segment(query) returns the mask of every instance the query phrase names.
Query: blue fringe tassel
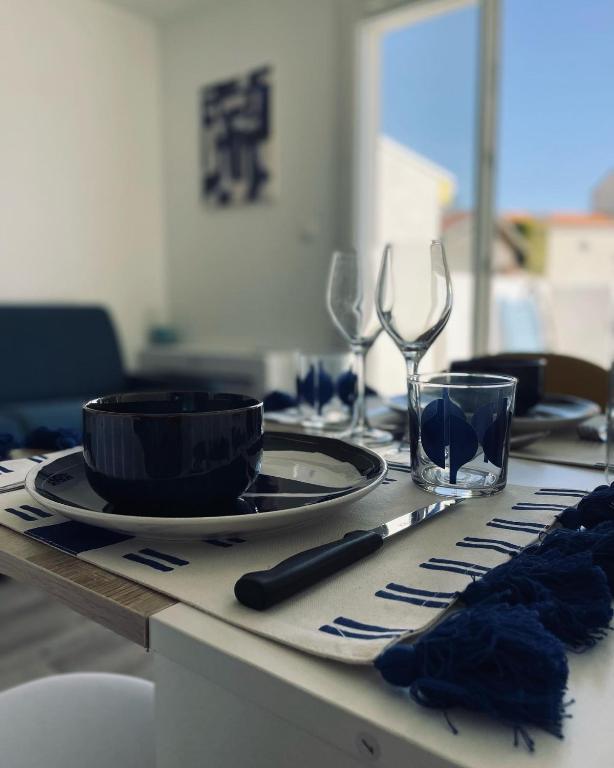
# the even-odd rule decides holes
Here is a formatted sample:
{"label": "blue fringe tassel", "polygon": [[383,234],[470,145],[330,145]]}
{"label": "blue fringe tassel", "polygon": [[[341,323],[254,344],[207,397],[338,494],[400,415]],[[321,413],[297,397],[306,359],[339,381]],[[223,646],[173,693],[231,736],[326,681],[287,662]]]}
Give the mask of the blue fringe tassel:
{"label": "blue fringe tassel", "polygon": [[605,485],[599,486],[581,500],[576,507],[569,507],[558,517],[558,521],[563,527],[576,530],[581,527],[591,529],[603,522],[614,521],[614,482],[611,486]]}
{"label": "blue fringe tassel", "polygon": [[566,557],[556,550],[544,551],[539,557],[522,554],[495,568],[480,579],[470,584],[460,596],[467,605],[502,603],[526,606],[535,610],[546,628],[573,650],[582,650],[592,646],[606,634],[612,617],[611,594],[604,570],[594,565],[590,552],[580,552]]}
{"label": "blue fringe tassel", "polygon": [[469,608],[453,615],[412,645],[397,645],[390,648],[376,660],[376,666],[389,683],[407,688],[417,703],[446,710],[456,705],[490,714],[515,728],[532,752],[533,742],[522,726],[533,724],[560,737],[565,707],[563,700],[567,677],[563,643],[575,651],[589,648],[606,635],[613,614],[611,602],[614,589],[614,483],[610,486],[600,486],[558,517],[563,528],[549,532],[540,543],[530,547],[469,585],[460,597]]}
{"label": "blue fringe tassel", "polygon": [[446,710],[458,706],[490,715],[513,728],[522,735],[531,751],[534,744],[522,726],[535,725],[561,738],[565,706],[563,699],[567,684],[568,670],[563,644],[543,627],[535,612],[522,606],[494,605],[481,605],[454,614],[411,645],[399,644],[388,649],[375,661],[375,666],[389,683],[409,689],[411,695],[420,705]]}
{"label": "blue fringe tassel", "polygon": [[529,554],[541,556],[549,552],[556,551],[562,555],[570,555],[582,552],[587,552],[591,554],[593,563],[604,571],[611,592],[614,592],[614,521],[607,521],[599,524],[590,530],[581,531],[575,531],[563,529],[554,530],[545,537],[540,545],[532,548]]}

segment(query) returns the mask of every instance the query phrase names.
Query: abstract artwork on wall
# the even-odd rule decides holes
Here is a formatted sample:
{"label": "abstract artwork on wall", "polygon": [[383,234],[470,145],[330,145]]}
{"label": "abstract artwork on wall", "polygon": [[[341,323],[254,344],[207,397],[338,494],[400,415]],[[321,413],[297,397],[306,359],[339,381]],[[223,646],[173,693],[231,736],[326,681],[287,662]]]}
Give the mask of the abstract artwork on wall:
{"label": "abstract artwork on wall", "polygon": [[202,88],[200,102],[201,173],[202,195],[207,204],[217,207],[227,207],[243,203],[266,202],[271,199],[272,184],[274,179],[271,166],[273,153],[271,115],[272,68],[265,66],[251,71],[243,76],[222,81]]}

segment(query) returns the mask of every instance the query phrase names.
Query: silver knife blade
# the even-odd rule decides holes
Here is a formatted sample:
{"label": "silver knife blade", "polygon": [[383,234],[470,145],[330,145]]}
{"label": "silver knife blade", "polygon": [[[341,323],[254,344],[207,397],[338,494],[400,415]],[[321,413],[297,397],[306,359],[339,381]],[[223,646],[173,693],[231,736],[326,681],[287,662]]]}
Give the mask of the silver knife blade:
{"label": "silver knife blade", "polygon": [[22,480],[21,482],[17,482],[0,488],[0,494],[5,493],[12,492],[12,491],[25,488],[25,484]]}
{"label": "silver knife blade", "polygon": [[439,514],[446,509],[452,506],[459,504],[464,499],[460,498],[447,498],[432,504],[428,506],[417,509],[407,514],[402,515],[372,530],[382,536],[383,539],[393,536],[417,525]]}

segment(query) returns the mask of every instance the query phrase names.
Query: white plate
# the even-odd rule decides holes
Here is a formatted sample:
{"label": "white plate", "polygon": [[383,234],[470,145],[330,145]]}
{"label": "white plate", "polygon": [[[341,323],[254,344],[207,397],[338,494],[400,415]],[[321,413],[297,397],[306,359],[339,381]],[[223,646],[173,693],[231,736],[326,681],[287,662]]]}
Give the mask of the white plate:
{"label": "white plate", "polygon": [[202,510],[202,516],[183,517],[180,510],[173,516],[155,517],[130,514],[115,509],[96,494],[87,481],[81,449],[59,458],[50,460],[33,468],[26,478],[26,489],[39,504],[72,520],[143,538],[185,541],[230,534],[263,532],[312,521],[360,498],[372,491],[386,474],[386,463],[379,455],[365,448],[327,437],[267,432],[265,436],[262,470],[257,480],[240,499],[221,510],[219,505]]}

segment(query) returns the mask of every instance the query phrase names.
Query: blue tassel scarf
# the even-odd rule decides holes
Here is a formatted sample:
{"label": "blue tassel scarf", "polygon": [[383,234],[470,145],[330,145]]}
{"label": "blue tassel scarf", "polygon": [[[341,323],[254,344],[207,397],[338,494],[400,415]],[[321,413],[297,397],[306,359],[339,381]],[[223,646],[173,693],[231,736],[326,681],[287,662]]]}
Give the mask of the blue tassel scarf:
{"label": "blue tassel scarf", "polygon": [[418,704],[446,711],[457,706],[489,714],[501,722],[511,725],[533,751],[533,742],[525,727],[533,725],[560,737],[565,710],[564,696],[567,682],[566,648],[577,651],[589,648],[606,635],[612,618],[612,595],[614,591],[614,484],[598,487],[560,515],[558,521],[561,527],[546,534],[541,542],[524,550],[468,586],[459,597],[467,607],[456,612],[412,644],[397,644],[387,649],[376,661],[375,666],[389,683],[406,688]]}
{"label": "blue tassel scarf", "polygon": [[563,699],[567,684],[568,670],[563,644],[543,627],[535,612],[520,605],[500,605],[481,605],[455,613],[412,645],[399,644],[390,648],[377,659],[375,665],[389,683],[407,688],[415,701],[424,706],[448,710],[457,706],[487,714],[512,727],[523,736],[530,750],[534,745],[523,726],[534,725],[560,737],[565,710]]}
{"label": "blue tassel scarf", "polygon": [[556,529],[546,536],[541,544],[531,549],[530,553],[539,556],[545,556],[552,552],[557,552],[564,556],[583,552],[589,553],[594,564],[602,569],[607,579],[610,590],[614,595],[614,520],[600,523],[590,530],[576,531],[565,529]]}
{"label": "blue tassel scarf", "polygon": [[581,528],[592,529],[601,523],[614,520],[614,482],[611,486],[605,485],[599,486],[581,500],[576,507],[569,507],[559,517],[559,522],[564,527],[576,530]]}
{"label": "blue tassel scarf", "polygon": [[460,596],[463,602],[470,606],[482,603],[501,603],[509,605],[522,605],[535,610],[543,626],[573,650],[584,650],[603,638],[612,618],[611,594],[604,571],[594,564],[590,552],[583,552],[567,555],[553,549],[535,557],[528,554],[521,554],[494,569],[478,580],[470,584]]}

